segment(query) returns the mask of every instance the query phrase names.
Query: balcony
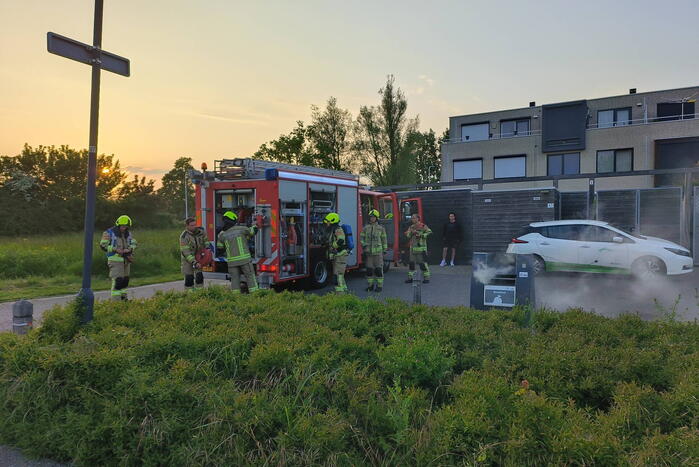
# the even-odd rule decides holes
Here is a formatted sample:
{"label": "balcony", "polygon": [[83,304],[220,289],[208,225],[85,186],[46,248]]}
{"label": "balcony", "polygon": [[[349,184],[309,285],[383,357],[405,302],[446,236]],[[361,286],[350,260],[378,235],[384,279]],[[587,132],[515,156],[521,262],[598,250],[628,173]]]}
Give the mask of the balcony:
{"label": "balcony", "polygon": [[[641,119],[628,120],[598,124],[588,124],[585,130],[593,130],[615,128],[623,128],[632,126],[645,125],[660,124],[699,119],[699,113],[690,114],[674,115],[659,117],[648,117]],[[467,143],[485,141],[499,140],[541,135],[541,130],[532,130],[525,132],[519,132],[519,134],[508,133],[504,134],[490,134],[488,138],[479,139],[457,138],[452,138],[448,140],[444,140],[442,144],[450,144]]]}
{"label": "balcony", "polygon": [[444,140],[443,144],[465,143],[485,141],[517,138],[540,135],[542,131],[538,130],[530,130],[530,131],[514,133],[494,134],[490,134],[487,139],[475,139],[471,140],[467,138],[452,138],[448,140]]}

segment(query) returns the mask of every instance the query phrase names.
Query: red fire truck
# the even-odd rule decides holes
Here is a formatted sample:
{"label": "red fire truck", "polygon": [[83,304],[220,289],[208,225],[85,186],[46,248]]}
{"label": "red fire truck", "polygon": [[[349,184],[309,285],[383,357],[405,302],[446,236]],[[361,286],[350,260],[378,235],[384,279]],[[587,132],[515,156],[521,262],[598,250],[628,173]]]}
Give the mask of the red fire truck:
{"label": "red fire truck", "polygon": [[416,199],[402,200],[399,208],[395,194],[371,191],[361,187],[357,176],[347,172],[249,159],[225,159],[216,161],[213,172],[206,170],[206,165],[202,163],[202,171],[193,171],[191,175],[196,187],[196,218],[205,229],[214,250],[215,263],[205,270],[205,278],[228,279],[226,259],[222,251],[215,251],[215,238],[222,228],[224,211],[234,211],[243,225],[258,225],[258,232],[249,244],[260,286],[268,288],[303,279],[312,287],[324,287],[331,279],[331,268],[327,258],[327,230],[322,221],[329,212],[338,212],[343,224],[348,224],[353,232],[355,247],[348,258],[348,270],[362,267],[362,251],[359,239],[362,226],[367,223],[369,210],[378,209],[381,214],[380,223],[386,228],[389,249],[385,257],[385,271],[391,263],[399,261],[401,248],[394,241],[401,238],[413,211],[422,214],[420,201]]}

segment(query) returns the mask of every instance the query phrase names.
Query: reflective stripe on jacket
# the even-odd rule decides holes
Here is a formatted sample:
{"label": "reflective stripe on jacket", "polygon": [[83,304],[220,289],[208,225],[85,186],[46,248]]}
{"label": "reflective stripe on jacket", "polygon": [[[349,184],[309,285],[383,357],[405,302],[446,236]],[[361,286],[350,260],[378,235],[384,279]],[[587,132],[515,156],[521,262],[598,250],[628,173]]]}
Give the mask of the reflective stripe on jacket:
{"label": "reflective stripe on jacket", "polygon": [[414,253],[425,252],[427,251],[427,236],[433,232],[425,224],[419,223],[418,224],[414,224],[409,227],[405,234],[409,239],[410,251]]}
{"label": "reflective stripe on jacket", "polygon": [[195,255],[206,248],[206,239],[204,229],[201,227],[197,227],[193,233],[192,233],[185,229],[181,234],[179,241],[182,260],[190,263],[195,261]]}
{"label": "reflective stripe on jacket", "polygon": [[236,225],[224,231],[220,232],[217,238],[217,246],[225,248],[226,254],[226,259],[229,265],[238,266],[245,264],[251,261],[251,255],[248,246],[248,239],[254,235],[255,231],[254,227],[249,228],[244,226]]}
{"label": "reflective stripe on jacket", "polygon": [[329,241],[330,248],[329,255],[330,259],[337,257],[349,255],[349,251],[347,248],[346,240],[344,231],[340,225],[337,225],[329,230],[331,230]]}

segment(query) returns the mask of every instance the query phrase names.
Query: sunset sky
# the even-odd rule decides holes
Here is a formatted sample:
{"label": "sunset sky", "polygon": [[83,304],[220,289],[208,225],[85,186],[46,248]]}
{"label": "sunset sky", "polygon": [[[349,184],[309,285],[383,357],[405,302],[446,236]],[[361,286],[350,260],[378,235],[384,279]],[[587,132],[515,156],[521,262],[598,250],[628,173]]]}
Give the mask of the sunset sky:
{"label": "sunset sky", "polygon": [[[377,104],[377,91],[391,73],[407,96],[409,116],[419,115],[422,129],[432,128],[439,133],[447,126],[449,116],[525,106],[533,100],[539,104],[620,94],[635,86],[639,92],[699,84],[699,1],[637,1],[361,1],[105,0],[103,49],[131,59],[131,78],[103,72],[99,152],[115,154],[129,171],[159,178],[180,155],[193,156],[196,165],[226,156],[250,156],[263,143],[291,130],[297,120],[309,121],[311,104],[321,105],[332,95],[355,116],[360,106]],[[85,42],[92,42],[93,0],[0,0],[0,155],[17,155],[24,144],[87,147],[90,80],[90,68],[46,52],[46,32],[51,31]]]}

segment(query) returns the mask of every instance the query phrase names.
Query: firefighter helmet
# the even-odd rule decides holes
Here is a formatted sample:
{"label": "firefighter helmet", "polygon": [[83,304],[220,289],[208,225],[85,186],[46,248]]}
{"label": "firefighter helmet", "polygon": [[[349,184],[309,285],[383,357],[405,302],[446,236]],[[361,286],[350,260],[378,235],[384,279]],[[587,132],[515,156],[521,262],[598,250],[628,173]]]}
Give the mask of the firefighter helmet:
{"label": "firefighter helmet", "polygon": [[223,215],[223,217],[235,222],[237,221],[238,217],[233,211],[226,211]]}
{"label": "firefighter helmet", "polygon": [[385,215],[385,219],[393,219],[393,213],[388,213]]}
{"label": "firefighter helmet", "polygon": [[327,214],[324,219],[324,223],[331,224],[337,224],[340,222],[340,218],[338,214],[333,212]]}
{"label": "firefighter helmet", "polygon": [[373,209],[369,211],[368,215],[371,217],[374,216],[372,217],[380,218],[380,214],[378,210],[374,209]]}
{"label": "firefighter helmet", "polygon": [[126,215],[120,215],[116,220],[115,225],[118,226],[130,226],[132,225],[132,221],[130,217]]}

